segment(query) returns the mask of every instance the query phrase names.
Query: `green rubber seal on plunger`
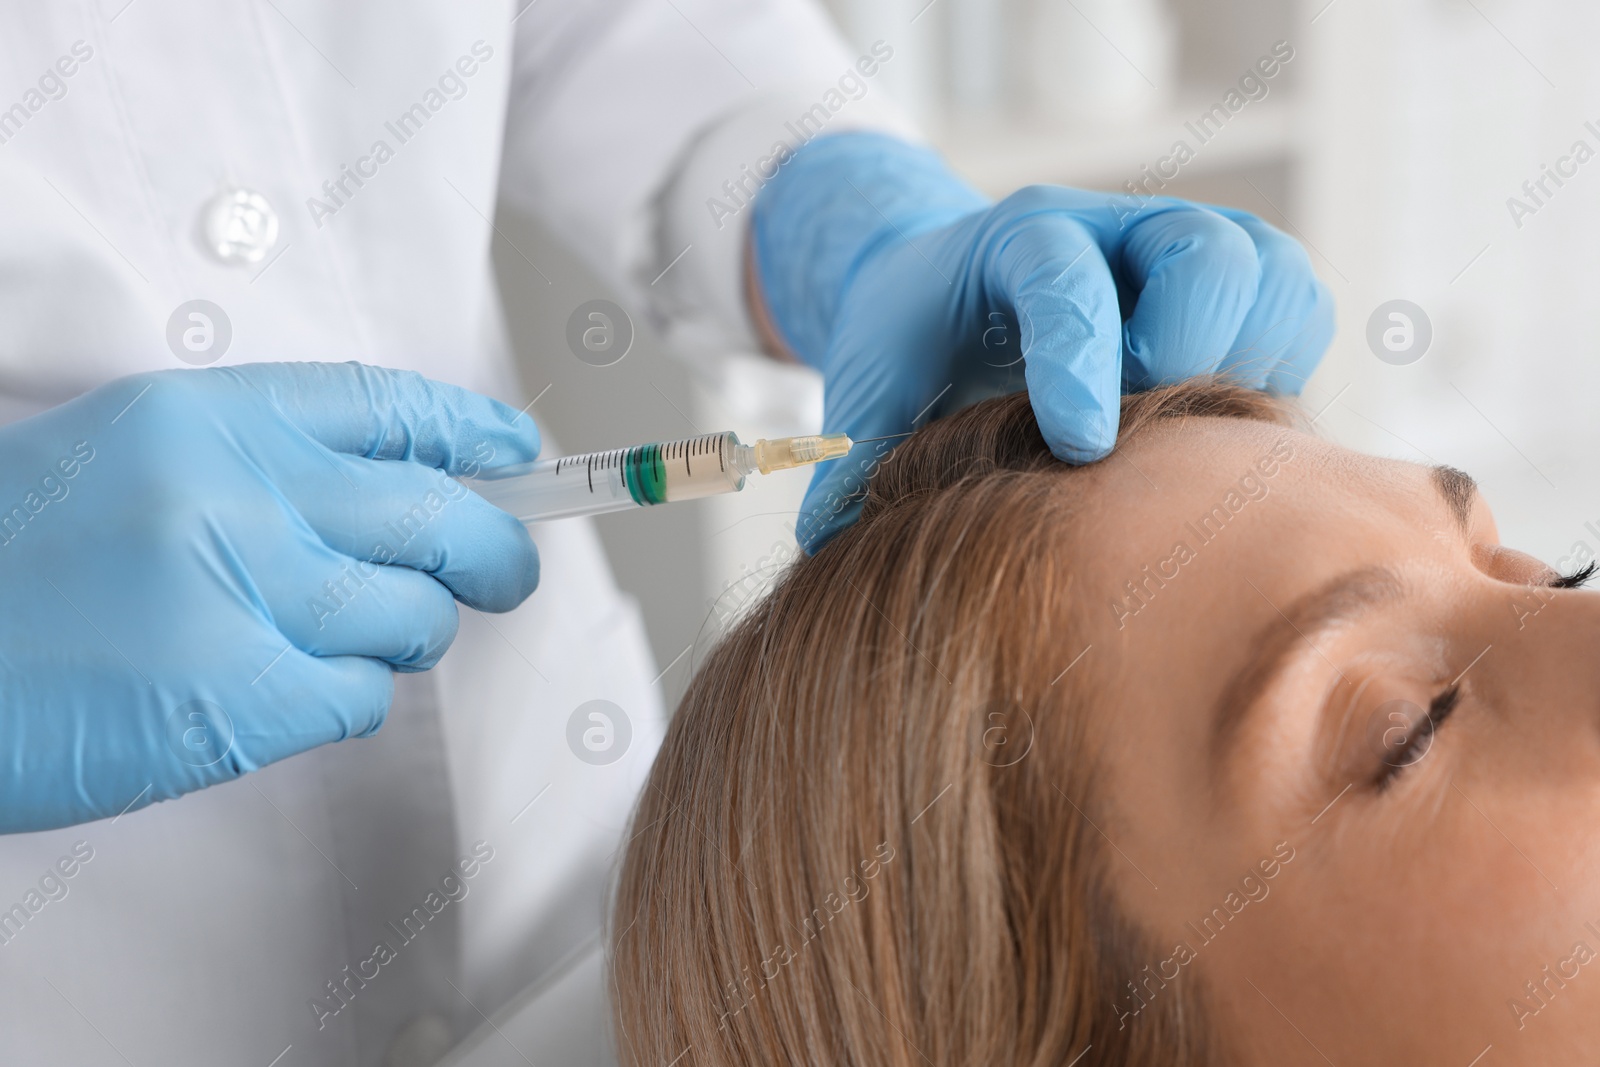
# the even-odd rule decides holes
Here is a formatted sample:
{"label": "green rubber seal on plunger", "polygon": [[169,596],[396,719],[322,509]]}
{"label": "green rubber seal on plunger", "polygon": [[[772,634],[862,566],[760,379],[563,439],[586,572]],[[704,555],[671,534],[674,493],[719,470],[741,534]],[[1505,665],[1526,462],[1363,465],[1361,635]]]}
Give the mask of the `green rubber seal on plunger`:
{"label": "green rubber seal on plunger", "polygon": [[623,465],[623,480],[635,503],[642,505],[652,505],[666,502],[667,487],[664,463],[658,445],[652,444],[629,449]]}

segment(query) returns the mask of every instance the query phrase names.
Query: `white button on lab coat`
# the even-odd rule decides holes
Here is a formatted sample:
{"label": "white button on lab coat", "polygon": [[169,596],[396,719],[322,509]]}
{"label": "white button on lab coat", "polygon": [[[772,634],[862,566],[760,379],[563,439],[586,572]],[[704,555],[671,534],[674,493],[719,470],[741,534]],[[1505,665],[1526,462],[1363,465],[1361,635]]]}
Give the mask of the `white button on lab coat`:
{"label": "white button on lab coat", "polygon": [[[285,359],[358,360],[407,369],[515,401],[488,253],[497,200],[535,214],[626,292],[692,243],[698,247],[652,294],[669,333],[698,317],[697,336],[739,346],[738,226],[707,227],[697,178],[779,139],[785,100],[809,102],[852,61],[805,0],[587,0],[395,2],[368,0],[94,0],[60,5],[7,0],[0,39],[0,420],[18,419],[129,372],[183,366],[166,343],[167,319],[188,300],[213,301],[232,326],[224,363]],[[394,711],[377,736],[323,748],[218,788],[81,827],[0,839],[0,1056],[6,1063],[331,1065],[427,1062],[523,989],[564,973],[596,943],[604,887],[635,790],[661,732],[662,710],[637,609],[613,584],[590,526],[574,521],[540,529],[543,584],[522,610],[496,618],[464,610],[457,645],[433,673],[400,676]],[[589,699],[608,699],[629,715],[634,741],[624,759],[600,767],[573,757],[566,740],[570,712]]]}
{"label": "white button on lab coat", "polygon": [[277,213],[262,194],[249,189],[228,189],[219,193],[203,209],[201,223],[206,243],[210,251],[223,263],[242,265],[258,263],[275,247],[280,228]]}

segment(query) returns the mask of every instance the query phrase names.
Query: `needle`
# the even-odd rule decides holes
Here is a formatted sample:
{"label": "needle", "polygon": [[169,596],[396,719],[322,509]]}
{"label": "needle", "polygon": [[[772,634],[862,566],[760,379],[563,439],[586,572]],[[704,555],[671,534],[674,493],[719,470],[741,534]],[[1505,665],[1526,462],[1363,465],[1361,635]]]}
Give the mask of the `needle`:
{"label": "needle", "polygon": [[852,446],[866,443],[894,439],[910,435],[917,431],[909,431],[907,432],[860,440],[852,439]]}

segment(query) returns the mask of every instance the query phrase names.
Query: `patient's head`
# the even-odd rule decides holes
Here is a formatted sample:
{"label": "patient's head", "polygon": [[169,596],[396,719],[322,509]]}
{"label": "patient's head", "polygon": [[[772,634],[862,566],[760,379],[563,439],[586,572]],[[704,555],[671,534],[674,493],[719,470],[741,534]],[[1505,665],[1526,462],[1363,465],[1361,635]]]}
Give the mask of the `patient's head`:
{"label": "patient's head", "polygon": [[1469,1063],[1491,1044],[1493,1063],[1578,1062],[1600,1037],[1600,866],[1600,601],[1529,557],[1499,546],[1493,519],[1464,474],[1356,454],[1299,432],[1289,403],[1213,381],[1128,397],[1118,451],[1095,466],[1074,469],[1051,460],[1023,394],[985,402],[917,433],[879,471],[859,523],[791,570],[706,661],[675,718],[641,804],[619,891],[613,936],[620,1051],[628,1064],[1051,1065]]}

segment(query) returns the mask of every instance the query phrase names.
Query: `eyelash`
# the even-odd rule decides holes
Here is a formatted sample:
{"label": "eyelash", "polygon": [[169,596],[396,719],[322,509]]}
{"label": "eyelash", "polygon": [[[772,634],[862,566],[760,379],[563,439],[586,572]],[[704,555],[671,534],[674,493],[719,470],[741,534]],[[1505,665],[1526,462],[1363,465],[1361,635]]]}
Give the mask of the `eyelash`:
{"label": "eyelash", "polygon": [[1600,563],[1592,562],[1570,575],[1564,576],[1551,583],[1551,588],[1564,589],[1576,589],[1584,586],[1600,572]]}
{"label": "eyelash", "polygon": [[1375,784],[1379,792],[1386,790],[1399,778],[1400,774],[1421,760],[1431,748],[1425,749],[1413,758],[1411,754],[1423,743],[1431,741],[1438,729],[1457,707],[1461,696],[1461,685],[1455,685],[1435,696],[1424,718],[1406,738],[1403,747],[1394,755],[1385,760]]}

